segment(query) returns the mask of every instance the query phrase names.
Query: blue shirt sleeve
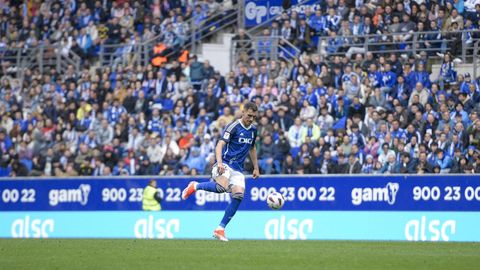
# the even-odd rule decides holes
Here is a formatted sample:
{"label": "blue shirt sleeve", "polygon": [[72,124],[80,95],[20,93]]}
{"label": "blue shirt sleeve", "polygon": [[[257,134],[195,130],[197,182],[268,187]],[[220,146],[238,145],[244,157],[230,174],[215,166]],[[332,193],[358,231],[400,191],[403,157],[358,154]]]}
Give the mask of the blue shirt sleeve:
{"label": "blue shirt sleeve", "polygon": [[236,130],[236,121],[235,121],[226,126],[226,127],[221,138],[219,138],[227,143],[230,142],[231,139]]}

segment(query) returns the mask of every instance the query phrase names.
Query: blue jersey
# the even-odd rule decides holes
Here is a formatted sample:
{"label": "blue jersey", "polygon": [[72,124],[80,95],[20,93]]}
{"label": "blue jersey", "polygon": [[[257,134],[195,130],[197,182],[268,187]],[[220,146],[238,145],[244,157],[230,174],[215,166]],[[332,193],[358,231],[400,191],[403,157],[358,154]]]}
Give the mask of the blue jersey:
{"label": "blue jersey", "polygon": [[257,128],[253,125],[247,128],[241,122],[239,118],[231,123],[226,127],[221,140],[225,141],[226,145],[222,151],[222,159],[224,164],[228,164],[228,166],[237,171],[242,172],[243,170],[243,164],[250,150],[255,144],[257,134]]}

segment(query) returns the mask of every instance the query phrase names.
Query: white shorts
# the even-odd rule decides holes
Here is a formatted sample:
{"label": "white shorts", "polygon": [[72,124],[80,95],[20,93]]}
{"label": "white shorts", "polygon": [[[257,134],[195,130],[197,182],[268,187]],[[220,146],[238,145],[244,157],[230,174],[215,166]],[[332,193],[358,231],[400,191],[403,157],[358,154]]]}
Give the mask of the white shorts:
{"label": "white shorts", "polygon": [[[228,188],[228,192],[230,192],[231,191],[231,187],[235,185],[236,186],[243,187],[241,188],[245,189],[245,177],[242,173],[235,170],[234,170],[226,164],[223,164],[225,168],[225,172],[221,175],[227,178],[229,183]],[[218,172],[218,168],[217,164],[215,164],[212,169],[212,179],[215,181],[218,176],[221,176]]]}

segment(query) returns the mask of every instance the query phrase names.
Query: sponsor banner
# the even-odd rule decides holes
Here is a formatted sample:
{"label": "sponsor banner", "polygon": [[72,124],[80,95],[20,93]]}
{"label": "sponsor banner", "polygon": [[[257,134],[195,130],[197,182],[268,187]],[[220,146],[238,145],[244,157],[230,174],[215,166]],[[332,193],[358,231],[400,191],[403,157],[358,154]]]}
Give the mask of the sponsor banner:
{"label": "sponsor banner", "polygon": [[[282,4],[283,0],[245,0],[245,26],[250,27],[255,26],[262,23],[279,14],[283,11]],[[299,6],[294,8],[294,10],[303,15],[305,9],[308,7],[312,9],[313,11],[320,7],[318,1],[310,0],[291,0],[291,5],[294,6],[300,3],[304,3]]]}
{"label": "sponsor banner", "polygon": [[[368,211],[480,211],[480,175],[408,176],[387,176],[268,176],[255,180],[248,178],[245,198],[240,206],[240,210],[268,210],[266,199],[269,193],[275,191],[280,192],[285,198],[286,202],[283,210]],[[72,179],[60,179],[0,180],[0,211],[90,211],[97,210],[104,211],[141,210],[142,204],[143,188],[148,184],[149,178],[120,178]],[[230,195],[199,191],[184,202],[181,198],[181,191],[192,179],[182,177],[157,179],[158,189],[163,199],[162,210],[223,210],[230,201]],[[196,181],[208,181],[208,178],[197,178]]]}
{"label": "sponsor banner", "polygon": [[[480,232],[477,226],[480,222],[480,214],[469,212],[389,212],[374,211],[370,212],[317,211],[244,211],[237,214],[227,228],[227,236],[232,239],[343,240],[386,240],[409,241],[480,241]],[[5,238],[139,238],[162,239],[209,239],[214,229],[223,215],[223,211],[180,211],[148,212],[134,211],[87,212],[13,212],[3,213],[0,225],[0,237]]]}

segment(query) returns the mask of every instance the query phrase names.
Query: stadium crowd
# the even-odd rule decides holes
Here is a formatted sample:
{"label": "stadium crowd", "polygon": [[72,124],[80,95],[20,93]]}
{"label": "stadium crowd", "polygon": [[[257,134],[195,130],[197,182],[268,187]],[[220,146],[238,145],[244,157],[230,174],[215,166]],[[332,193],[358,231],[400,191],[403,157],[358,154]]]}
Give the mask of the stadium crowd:
{"label": "stadium crowd", "polygon": [[[179,50],[189,38],[191,24],[186,22],[193,18],[193,23],[197,26],[206,24],[209,18],[231,8],[231,3],[220,5],[219,0],[192,1],[150,0],[128,1],[124,0],[106,1],[49,0],[45,1],[32,0],[20,1],[6,1],[0,2],[0,55],[7,55],[16,53],[11,48],[21,49],[25,51],[36,46],[48,46],[55,45],[55,52],[67,56],[72,51],[83,59],[85,64],[90,64],[95,61],[100,49],[100,44],[110,45],[125,44],[115,49],[114,56],[118,57],[130,53],[134,45],[154,39],[159,40],[170,50]],[[5,61],[1,67],[9,71],[16,68]]]}
{"label": "stadium crowd", "polygon": [[[425,50],[430,56],[438,52],[443,54],[448,49],[453,56],[457,56],[461,53],[462,39],[466,40],[464,46],[473,47],[473,39],[478,36],[480,16],[480,1],[475,0],[429,1],[420,0],[416,1],[396,1],[392,0],[378,1],[368,1],[329,0],[321,1],[316,5],[307,5],[302,9],[304,13],[299,13],[295,9],[291,12],[284,11],[279,19],[273,21],[271,27],[264,29],[263,36],[276,37],[280,36],[291,44],[295,44],[302,52],[315,51],[322,36],[326,41],[326,51],[331,54],[340,53],[345,54],[349,58],[356,53],[365,53],[365,38],[359,36],[370,35],[367,39],[371,43],[382,43],[382,45],[370,46],[369,51],[391,50],[395,48],[410,51],[414,49]],[[268,53],[271,47],[271,41],[263,39],[258,46],[260,53]],[[426,32],[416,35],[417,44],[415,49],[408,42],[413,40],[415,32]]]}
{"label": "stadium crowd", "polygon": [[[418,29],[425,15],[430,24],[425,28],[440,32],[440,27],[478,28],[480,13],[480,1],[385,1],[379,6],[376,1],[324,1],[322,10],[305,17],[293,13],[285,15],[266,30],[266,34],[287,35],[306,53],[289,65],[286,60],[250,59],[223,76],[206,61],[200,61],[194,55],[185,63],[174,60],[160,67],[125,65],[93,69],[96,45],[147,39],[155,35],[163,35],[163,42],[176,41],[181,46],[181,33],[176,33],[183,19],[198,13],[207,18],[210,11],[220,7],[215,1],[86,1],[26,1],[22,4],[1,6],[1,48],[12,47],[36,46],[42,43],[61,43],[90,61],[84,61],[82,73],[77,74],[72,65],[60,74],[53,68],[40,73],[38,69],[26,70],[22,86],[16,80],[6,76],[0,82],[0,148],[1,154],[0,173],[5,176],[41,176],[176,175],[208,175],[214,160],[214,147],[226,125],[241,114],[242,105],[250,99],[259,106],[257,146],[260,166],[264,174],[289,174],[480,173],[480,91],[478,80],[470,74],[456,74],[454,59],[457,52],[445,52],[440,45],[438,51],[444,59],[439,79],[430,80],[427,51],[403,58],[395,54],[375,54],[348,50],[352,45],[341,44],[345,54],[327,59],[310,52],[311,43],[305,38],[323,35],[336,38],[349,33],[357,35],[383,31],[402,19],[400,31],[405,31],[403,36]],[[238,40],[249,40],[241,29]],[[305,32],[306,26],[315,30]],[[252,170],[247,161],[246,170]]]}

